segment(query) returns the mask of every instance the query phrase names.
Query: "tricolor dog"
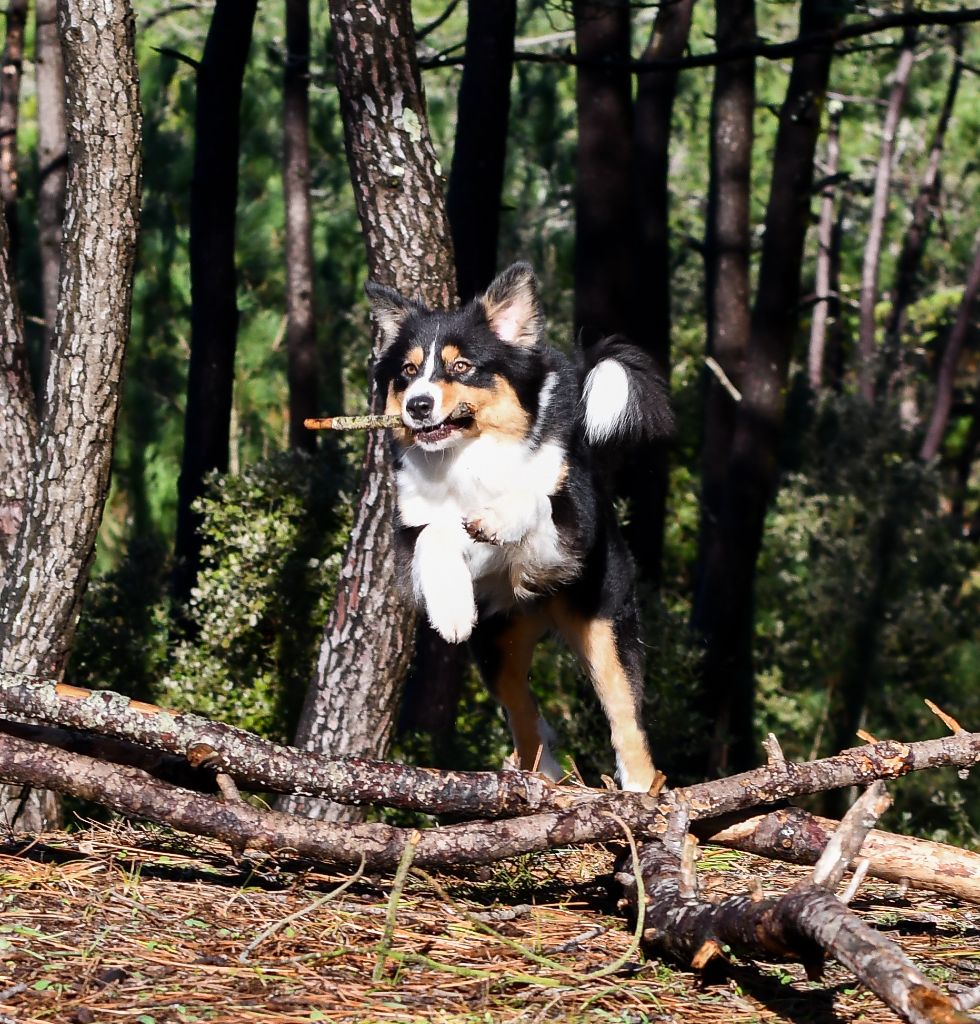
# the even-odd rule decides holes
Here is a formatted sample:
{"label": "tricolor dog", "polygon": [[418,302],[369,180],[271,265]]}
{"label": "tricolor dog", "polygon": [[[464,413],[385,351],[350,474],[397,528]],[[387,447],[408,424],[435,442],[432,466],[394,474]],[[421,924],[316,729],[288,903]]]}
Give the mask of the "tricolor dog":
{"label": "tricolor dog", "polygon": [[392,430],[397,498],[397,545],[415,598],[435,630],[450,643],[469,642],[486,683],[507,712],[522,769],[535,767],[557,780],[562,773],[549,748],[549,729],[540,716],[527,682],[534,646],[547,631],[557,630],[583,663],[608,718],[621,787],[645,792],[653,782],[654,769],[641,719],[642,665],[631,561],[597,467],[608,447],[670,432],[671,416],[664,387],[643,351],[613,338],[595,347],[580,366],[542,340],[543,319],[535,277],[529,265],[518,262],[496,278],[486,293],[458,310],[436,311],[373,282],[366,286],[383,338],[375,376],[388,413],[400,415],[402,424]]}

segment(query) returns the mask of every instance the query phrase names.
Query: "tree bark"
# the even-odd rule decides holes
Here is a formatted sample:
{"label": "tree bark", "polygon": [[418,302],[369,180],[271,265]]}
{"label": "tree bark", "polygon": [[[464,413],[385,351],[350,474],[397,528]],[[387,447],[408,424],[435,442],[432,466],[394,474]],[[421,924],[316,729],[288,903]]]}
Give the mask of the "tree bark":
{"label": "tree bark", "polygon": [[318,380],[310,186],[309,117],[310,19],[309,0],[285,0],[286,47],[283,89],[283,173],[286,232],[285,250],[286,264],[287,345],[289,400],[289,442],[291,447],[312,452],[317,448],[317,435],[304,427],[303,420],[318,415]]}
{"label": "tree bark", "polygon": [[586,62],[577,67],[576,98],[578,125],[575,201],[575,331],[582,344],[589,346],[605,335],[629,332],[633,282],[632,251],[633,229],[631,151],[632,119],[632,89],[630,69],[630,10],[628,0],[572,0],[577,56]]}
{"label": "tree bark", "polygon": [[[55,351],[46,385],[44,419],[40,422],[21,506],[22,516],[0,593],[0,671],[59,677],[63,670],[73,637],[107,491],[119,397],[122,360],[128,335],[139,208],[141,122],[133,38],[133,17],[128,5],[120,0],[68,0],[58,11],[65,61],[69,132],[68,228],[66,232]],[[32,429],[23,391],[24,374],[18,374],[15,444],[30,445]],[[37,808],[36,828],[51,806]]]}
{"label": "tree bark", "polygon": [[[751,237],[750,209],[755,89],[755,62],[749,58],[717,67],[712,91],[710,165],[705,250],[707,353],[715,359],[738,389],[749,344]],[[704,433],[701,456],[702,479],[699,539],[699,582],[693,615],[695,626],[700,629],[708,596],[703,593],[703,581],[716,578],[722,567],[714,568],[724,554],[721,544],[720,524],[737,404],[714,374],[705,374]],[[720,0],[716,4],[716,35],[719,47],[735,47],[750,44],[756,37],[755,0]]]}
{"label": "tree bark", "polygon": [[[703,706],[713,709],[716,722],[707,772],[745,768],[755,762],[753,638],[754,630],[754,582],[766,511],[776,486],[778,446],[782,429],[790,354],[799,322],[799,301],[804,242],[809,222],[815,148],[833,51],[828,46],[796,56],[779,118],[756,297],[750,321],[750,338],[722,502],[718,556],[705,562],[699,584],[695,624],[708,644],[703,667]],[[840,11],[817,0],[804,0],[800,12],[800,35],[834,32],[842,22]]]}
{"label": "tree bark", "polygon": [[467,301],[486,289],[495,274],[507,141],[516,16],[516,0],[469,0],[466,36],[466,57],[459,91],[456,137],[447,197],[447,210],[453,238],[459,295],[462,301]]}
{"label": "tree bark", "polygon": [[[633,109],[632,164],[634,215],[635,220],[629,338],[650,353],[663,380],[670,380],[671,356],[671,307],[669,149],[678,72],[670,71],[640,77]],[[658,588],[662,578],[663,537],[669,466],[665,442],[641,444],[631,458],[628,472],[620,473],[619,490],[630,502],[630,515],[624,531],[642,578]],[[661,60],[682,55],[688,43],[694,0],[679,0],[660,8],[643,57]]]}
{"label": "tree bark", "polygon": [[929,462],[936,458],[945,435],[952,407],[956,373],[960,356],[974,316],[974,309],[980,289],[980,232],[976,237],[974,257],[956,319],[951,329],[944,349],[937,379],[935,400],[924,439],[918,456],[922,462]]}
{"label": "tree bark", "polygon": [[46,381],[54,341],[61,269],[62,228],[65,214],[65,195],[67,171],[64,64],[57,22],[57,0],[36,0],[35,74],[38,117],[38,169],[39,177],[37,209],[41,274],[42,312],[45,323],[42,349],[40,381]]}
{"label": "tree bark", "polygon": [[7,225],[8,243],[11,254],[16,254],[18,237],[16,201],[18,193],[17,143],[20,91],[23,67],[24,37],[28,6],[27,0],[7,0],[5,43],[0,70],[0,196]]}
{"label": "tree bark", "polygon": [[815,264],[815,303],[813,308],[808,353],[808,379],[811,390],[817,394],[823,389],[828,330],[828,322],[839,318],[840,302],[833,283],[834,250],[836,218],[835,209],[836,181],[839,164],[841,109],[839,105],[831,104],[827,134],[827,154],[824,175],[826,180],[821,192],[820,213],[817,232],[817,252]]}
{"label": "tree bark", "polygon": [[902,47],[893,76],[882,130],[881,145],[876,171],[872,205],[862,267],[859,306],[859,319],[858,344],[860,356],[858,372],[860,393],[869,404],[874,401],[879,363],[876,353],[876,334],[875,311],[878,295],[878,282],[881,252],[888,212],[892,173],[894,142],[914,60],[915,32],[911,28],[904,33]]}
{"label": "tree bark", "polygon": [[197,68],[194,163],[191,190],[190,262],[191,266],[191,345],[184,424],[184,443],[179,481],[173,593],[179,602],[187,602],[200,568],[200,516],[191,506],[204,492],[204,477],[211,471],[225,472],[228,468],[235,353],[238,327],[237,288],[234,250],[238,178],[240,101],[257,0],[216,0],[201,62]]}
{"label": "tree bark", "polygon": [[[450,307],[455,299],[455,271],[438,165],[426,121],[409,2],[383,3],[378,0],[332,0],[330,9],[348,161],[372,279],[423,299],[428,305]],[[393,575],[392,484],[383,437],[374,431],[368,437],[355,518],[333,606],[326,623],[315,675],[308,691],[296,737],[298,747],[325,753],[382,756],[388,746],[400,689],[410,653],[415,614],[397,590]],[[361,813],[323,800],[295,797],[283,802],[288,810],[331,820],[352,820]]]}

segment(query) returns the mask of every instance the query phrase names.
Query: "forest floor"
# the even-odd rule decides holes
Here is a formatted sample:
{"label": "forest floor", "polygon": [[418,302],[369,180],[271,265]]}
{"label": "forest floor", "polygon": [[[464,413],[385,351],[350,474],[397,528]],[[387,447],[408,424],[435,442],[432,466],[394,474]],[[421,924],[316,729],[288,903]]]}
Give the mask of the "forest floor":
{"label": "forest floor", "polygon": [[[617,911],[612,851],[599,847],[534,856],[463,876],[440,875],[441,895],[425,880],[410,877],[397,904],[391,951],[375,981],[392,879],[362,877],[342,893],[328,896],[346,877],[304,865],[263,857],[232,858],[227,847],[155,827],[88,823],[70,832],[49,833],[32,842],[8,836],[0,844],[0,1022],[218,1022],[224,1024],[435,1021],[456,1024],[553,1021],[680,1022],[687,1024],[890,1022],[897,1019],[834,963],[819,982],[808,982],[799,966],[729,964],[709,978],[637,954],[627,924]],[[887,884],[867,883],[852,906],[901,945],[928,975],[952,992],[980,985],[980,908]],[[745,890],[754,875],[770,895],[784,890],[806,871],[708,846],[698,865],[704,892],[720,895]]]}

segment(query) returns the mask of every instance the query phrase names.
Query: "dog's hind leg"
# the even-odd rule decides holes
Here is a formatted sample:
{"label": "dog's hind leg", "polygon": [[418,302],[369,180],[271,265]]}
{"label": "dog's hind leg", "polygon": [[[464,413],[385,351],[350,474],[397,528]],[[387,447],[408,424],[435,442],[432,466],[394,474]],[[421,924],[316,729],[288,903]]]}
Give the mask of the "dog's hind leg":
{"label": "dog's hind leg", "polygon": [[615,619],[587,616],[560,599],[551,604],[555,622],[562,636],[584,665],[609,723],[620,785],[624,790],[647,792],[654,781],[655,771],[642,721],[643,663],[635,611],[631,601],[621,610]]}
{"label": "dog's hind leg", "polygon": [[540,714],[529,685],[529,675],[534,648],[549,626],[547,619],[538,608],[525,613],[492,616],[480,620],[471,638],[471,648],[487,687],[505,709],[522,770],[530,770],[537,766],[537,770],[555,780],[562,778],[564,774],[550,751],[551,730]]}

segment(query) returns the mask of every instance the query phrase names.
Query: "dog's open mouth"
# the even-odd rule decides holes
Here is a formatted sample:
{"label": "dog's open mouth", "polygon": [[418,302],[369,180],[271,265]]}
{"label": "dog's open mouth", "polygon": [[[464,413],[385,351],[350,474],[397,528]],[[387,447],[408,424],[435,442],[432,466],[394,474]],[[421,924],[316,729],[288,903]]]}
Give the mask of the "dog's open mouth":
{"label": "dog's open mouth", "polygon": [[411,430],[413,438],[416,442],[432,444],[442,441],[461,431],[473,423],[473,411],[471,407],[461,403],[449,416],[439,424],[429,425]]}

